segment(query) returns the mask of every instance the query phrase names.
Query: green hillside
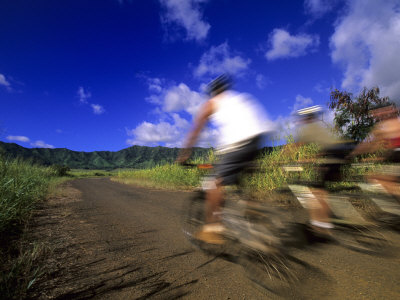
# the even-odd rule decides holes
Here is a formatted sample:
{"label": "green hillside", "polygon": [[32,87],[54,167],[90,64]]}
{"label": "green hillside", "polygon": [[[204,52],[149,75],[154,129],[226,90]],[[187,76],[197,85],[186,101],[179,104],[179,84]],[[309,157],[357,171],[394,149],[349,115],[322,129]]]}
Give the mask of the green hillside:
{"label": "green hillside", "polygon": [[[175,160],[180,149],[178,148],[136,146],[133,146],[116,152],[106,151],[82,152],[74,151],[63,148],[52,149],[44,148],[26,148],[14,143],[5,143],[0,141],[0,153],[8,157],[13,158],[20,157],[24,159],[29,159],[36,163],[44,165],[54,165],[52,164],[64,165],[76,169],[105,169],[128,168],[148,168],[153,166],[172,162]],[[208,153],[209,149],[205,148],[194,148],[193,157],[206,157]]]}

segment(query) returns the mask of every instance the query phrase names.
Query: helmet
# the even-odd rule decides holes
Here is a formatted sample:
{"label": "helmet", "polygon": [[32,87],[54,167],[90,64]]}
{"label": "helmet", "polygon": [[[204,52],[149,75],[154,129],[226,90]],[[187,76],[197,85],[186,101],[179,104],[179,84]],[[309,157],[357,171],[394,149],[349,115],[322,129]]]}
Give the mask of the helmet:
{"label": "helmet", "polygon": [[223,74],[218,77],[210,82],[207,86],[206,91],[212,97],[217,95],[231,88],[232,84],[232,82],[231,78],[227,74]]}
{"label": "helmet", "polygon": [[297,111],[297,115],[304,118],[315,118],[320,114],[322,113],[322,107],[318,105],[317,105],[310,107],[301,109]]}

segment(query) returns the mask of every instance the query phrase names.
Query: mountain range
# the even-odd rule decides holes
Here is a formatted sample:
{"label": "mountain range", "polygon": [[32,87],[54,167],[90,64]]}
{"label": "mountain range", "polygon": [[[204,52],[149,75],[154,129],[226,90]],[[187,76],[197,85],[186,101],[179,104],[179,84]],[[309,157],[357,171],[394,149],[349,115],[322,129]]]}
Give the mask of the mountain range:
{"label": "mountain range", "polygon": [[[96,169],[109,170],[119,168],[147,168],[166,163],[172,163],[176,158],[180,149],[178,148],[137,146],[133,146],[119,151],[102,151],[84,152],[74,151],[64,148],[57,148],[53,149],[47,148],[26,148],[14,143],[6,143],[0,141],[0,154],[8,158],[17,158],[28,159],[35,163],[43,165],[62,165],[74,169]],[[192,157],[197,158],[201,157],[206,158],[210,150],[209,148],[194,148]]]}

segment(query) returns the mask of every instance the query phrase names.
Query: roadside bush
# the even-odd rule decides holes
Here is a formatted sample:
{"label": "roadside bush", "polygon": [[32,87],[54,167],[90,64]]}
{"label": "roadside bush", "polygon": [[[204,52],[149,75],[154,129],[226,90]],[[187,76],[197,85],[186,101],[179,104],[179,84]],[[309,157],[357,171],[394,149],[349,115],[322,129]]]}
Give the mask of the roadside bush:
{"label": "roadside bush", "polygon": [[54,172],[56,177],[57,176],[60,177],[67,176],[69,171],[71,171],[71,170],[68,166],[62,165],[61,165],[55,164],[57,165],[52,165],[51,168]]}
{"label": "roadside bush", "polygon": [[36,166],[28,162],[20,160],[10,160],[0,156],[0,298],[23,298],[21,292],[27,291],[33,283],[32,278],[35,278],[37,270],[31,263],[36,259],[37,249],[30,249],[21,246],[19,239],[26,223],[29,219],[33,210],[38,202],[46,196],[51,178],[54,176],[54,169]]}
{"label": "roadside bush", "polygon": [[37,201],[43,198],[46,194],[50,178],[53,172],[50,168],[41,167],[33,165],[28,162],[20,160],[9,160],[0,157],[0,240],[2,240],[4,235],[13,231],[20,225],[24,224],[28,218]]}

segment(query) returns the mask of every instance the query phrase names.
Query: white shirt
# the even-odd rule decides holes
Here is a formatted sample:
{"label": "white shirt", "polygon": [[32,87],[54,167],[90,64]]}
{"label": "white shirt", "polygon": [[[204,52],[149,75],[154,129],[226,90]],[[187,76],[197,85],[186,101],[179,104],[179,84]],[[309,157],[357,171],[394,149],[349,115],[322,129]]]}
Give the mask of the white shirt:
{"label": "white shirt", "polygon": [[242,142],[267,131],[266,122],[267,121],[264,110],[250,95],[242,94],[232,91],[227,91],[217,97],[215,100],[215,111],[211,117],[211,121],[219,129],[219,136],[218,147],[221,148],[227,147],[233,144]]}

